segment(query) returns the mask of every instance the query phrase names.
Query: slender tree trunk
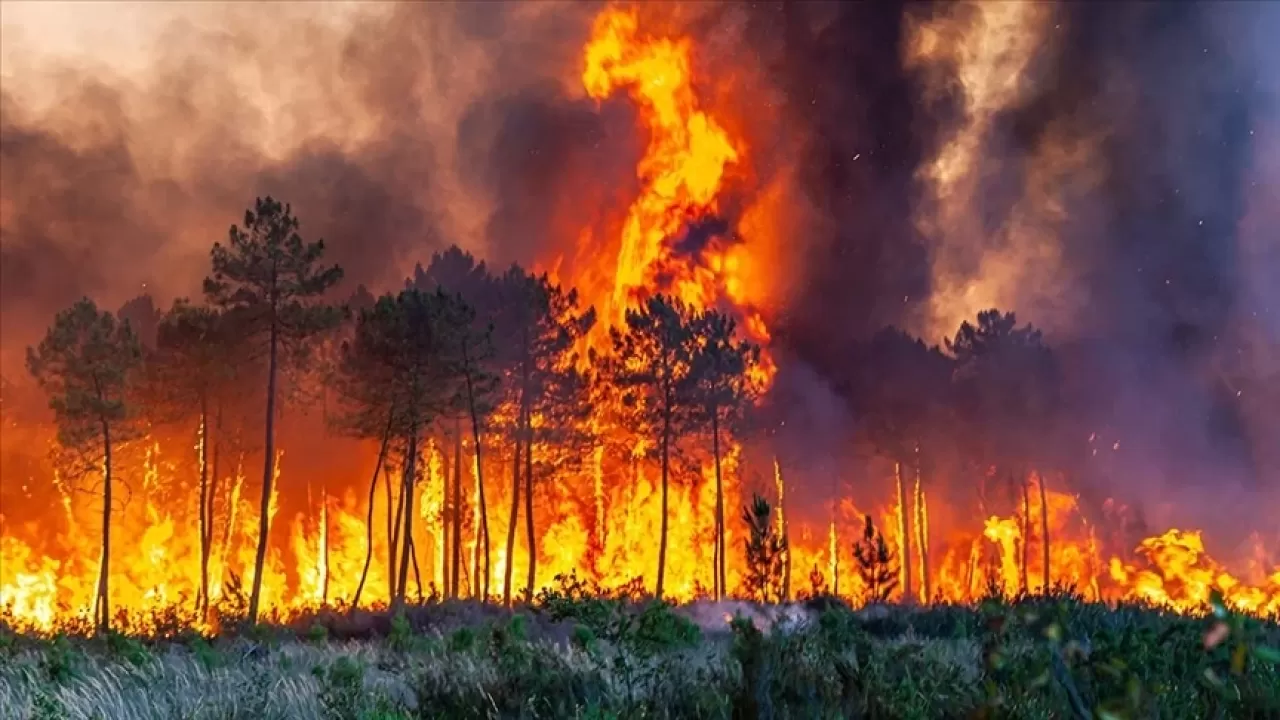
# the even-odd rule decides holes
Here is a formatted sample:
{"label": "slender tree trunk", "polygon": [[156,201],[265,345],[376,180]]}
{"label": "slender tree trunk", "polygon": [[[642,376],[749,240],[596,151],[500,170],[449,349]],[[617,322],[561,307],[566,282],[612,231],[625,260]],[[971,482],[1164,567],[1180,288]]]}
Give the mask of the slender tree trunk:
{"label": "slender tree trunk", "polygon": [[424,600],[424,595],[416,544],[412,542],[412,537],[410,537],[410,543],[408,551],[412,559],[416,590],[417,599],[419,604],[422,604]]}
{"label": "slender tree trunk", "polygon": [[[220,401],[215,414],[216,416],[212,438],[212,448],[209,452],[209,478],[207,495],[208,500],[202,520],[204,529],[202,563],[207,567],[213,552],[214,529],[216,514],[216,500],[218,496],[219,479],[220,444],[222,433],[222,409]],[[210,591],[206,581],[206,585],[201,612],[207,614],[211,602]]]}
{"label": "slender tree trunk", "polygon": [[1049,521],[1047,505],[1047,492],[1045,478],[1043,473],[1037,474],[1041,506],[1042,559],[1043,563],[1043,593],[1047,595],[1050,591],[1051,575],[1051,545],[1049,529]]}
{"label": "slender tree trunk", "polygon": [[455,439],[452,498],[452,521],[453,529],[451,549],[451,566],[452,572],[450,597],[457,599],[460,595],[460,573],[462,564],[461,531],[463,513],[461,488],[462,482],[462,443],[460,423],[455,421],[454,433]]}
{"label": "slender tree trunk", "polygon": [[913,574],[911,570],[911,550],[910,527],[907,493],[902,471],[902,463],[895,460],[894,467],[898,506],[899,534],[901,541],[901,554],[900,561],[903,589],[903,596],[904,602],[914,602],[915,598],[913,592]]}
{"label": "slender tree trunk", "polygon": [[102,538],[102,554],[97,593],[98,619],[98,631],[104,634],[110,630],[109,584],[111,512],[113,483],[112,470],[112,447],[109,423],[104,419],[101,423],[104,447],[104,472]]}
{"label": "slender tree trunk", "polygon": [[265,429],[265,447],[264,472],[260,508],[259,527],[255,561],[255,569],[249,607],[249,624],[257,624],[270,522],[269,512],[274,476],[274,436],[275,398],[278,357],[278,324],[273,307],[270,322],[269,353]]}
{"label": "slender tree trunk", "polygon": [[916,538],[919,551],[922,600],[926,604],[932,601],[932,592],[929,568],[929,544],[926,500],[923,487],[918,449],[915,467],[915,474],[914,503]]}
{"label": "slender tree trunk", "polygon": [[522,457],[522,447],[521,436],[524,412],[522,408],[517,421],[513,457],[510,519],[507,533],[503,593],[504,605],[510,608],[514,560],[514,553],[520,503],[520,468]]}
{"label": "slender tree trunk", "polygon": [[392,420],[392,414],[388,412],[388,421],[382,437],[380,448],[372,475],[368,495],[368,503],[366,523],[366,551],[365,560],[359,581],[353,597],[350,609],[352,613],[357,609],[373,558],[373,525],[375,511],[374,507],[378,477],[382,470],[389,444]]}
{"label": "slender tree trunk", "polygon": [[387,567],[388,585],[388,601],[395,597],[396,591],[395,577],[398,566],[397,561],[397,547],[399,527],[400,500],[396,497],[393,490],[390,469],[384,462],[383,470],[386,504],[386,519],[387,545],[389,554]]}
{"label": "slender tree trunk", "polygon": [[783,554],[783,570],[782,585],[779,598],[781,602],[790,601],[792,566],[791,546],[789,540],[789,524],[786,518],[785,503],[786,494],[785,487],[785,480],[781,470],[780,462],[775,456],[775,467],[777,478],[778,502],[779,534],[782,542]]}
{"label": "slender tree trunk", "polygon": [[715,528],[716,533],[714,558],[715,562],[714,575],[715,597],[717,601],[721,600],[726,592],[725,551],[725,533],[724,500],[719,434],[719,416],[718,408],[713,407],[711,415],[713,436],[713,449],[716,487]]}
{"label": "slender tree trunk", "polygon": [[405,459],[401,503],[403,510],[403,536],[404,548],[400,555],[400,563],[397,582],[397,593],[392,602],[393,613],[402,609],[405,601],[405,590],[408,578],[408,572],[412,557],[410,550],[412,545],[413,494],[415,480],[418,448],[417,443],[418,430],[415,426],[411,430]]}
{"label": "slender tree trunk", "polygon": [[202,613],[208,606],[209,580],[208,572],[210,543],[209,522],[211,499],[209,495],[209,418],[207,393],[202,392],[200,396],[200,441],[199,464],[200,468],[199,491],[199,516],[198,531],[200,542],[200,584],[197,596],[196,607],[197,614]]}
{"label": "slender tree trunk", "polygon": [[665,566],[668,542],[668,523],[669,451],[671,428],[671,403],[669,392],[663,411],[663,424],[661,440],[661,520],[658,565],[655,592],[656,597],[661,600],[664,592]]}
{"label": "slender tree trunk", "polygon": [[1020,480],[1022,496],[1022,541],[1020,549],[1021,560],[1020,575],[1020,588],[1022,593],[1027,593],[1029,589],[1029,561],[1030,553],[1031,527],[1028,480],[1026,472],[1022,470]]}
{"label": "slender tree trunk", "polygon": [[482,448],[479,420],[474,391],[473,379],[466,347],[464,342],[464,360],[467,364],[466,383],[473,438],[476,467],[476,474],[484,562],[483,569],[482,597],[487,601],[490,593],[490,583],[491,547],[489,533],[486,496],[483,477]]}
{"label": "slender tree trunk", "polygon": [[526,603],[532,603],[535,589],[537,564],[537,552],[536,531],[534,520],[533,436],[531,426],[531,414],[526,413],[525,471],[524,475],[525,483],[525,495],[526,529],[528,549],[528,565],[525,598]]}

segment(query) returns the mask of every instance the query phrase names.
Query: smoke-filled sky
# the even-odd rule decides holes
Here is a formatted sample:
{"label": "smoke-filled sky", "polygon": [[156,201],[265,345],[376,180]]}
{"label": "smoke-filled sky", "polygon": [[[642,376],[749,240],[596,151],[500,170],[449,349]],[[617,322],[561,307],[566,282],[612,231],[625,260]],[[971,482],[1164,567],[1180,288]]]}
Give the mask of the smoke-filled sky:
{"label": "smoke-filled sky", "polygon": [[[1038,325],[1070,361],[1080,401],[1133,449],[1124,481],[1150,487],[1277,484],[1280,424],[1265,397],[1280,381],[1280,49],[1280,7],[1274,4],[941,3],[903,7],[882,3],[640,5],[647,27],[691,36],[704,100],[751,149],[743,206],[767,206],[771,241],[751,249],[773,269],[758,278],[798,395],[830,415],[825,390],[848,372],[850,344],[884,324],[897,323],[936,342],[977,311],[994,304]],[[643,139],[625,97],[597,104],[581,91],[581,56],[597,3],[209,4],[6,3],[0,11],[0,318],[5,374],[20,373],[12,354],[36,338],[56,309],[87,293],[111,308],[146,290],[162,302],[197,291],[210,247],[261,193],[292,201],[308,237],[323,236],[354,285],[389,288],[434,251],[454,242],[498,263],[551,264],[575,227],[609,225],[633,195]]]}

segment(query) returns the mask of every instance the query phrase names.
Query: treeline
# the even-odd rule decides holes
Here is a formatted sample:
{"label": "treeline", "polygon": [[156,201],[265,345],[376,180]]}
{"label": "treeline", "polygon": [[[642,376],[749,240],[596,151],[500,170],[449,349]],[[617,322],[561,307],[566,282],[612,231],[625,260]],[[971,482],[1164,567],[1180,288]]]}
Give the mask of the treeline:
{"label": "treeline", "polygon": [[[43,342],[28,351],[28,368],[47,394],[58,423],[64,473],[102,476],[102,547],[110,548],[114,446],[164,424],[196,431],[201,569],[198,610],[208,607],[219,464],[230,446],[245,447],[259,427],[263,466],[256,559],[248,607],[250,621],[258,618],[276,460],[275,427],[281,404],[333,398],[325,413],[331,428],[379,446],[370,480],[364,572],[352,603],[358,603],[372,562],[375,496],[380,476],[386,480],[389,593],[393,606],[403,605],[414,555],[414,488],[425,480],[424,447],[453,441],[452,479],[444,472],[448,490],[447,595],[461,593],[463,438],[468,437],[479,487],[475,595],[497,597],[489,569],[497,542],[512,559],[523,514],[529,558],[523,593],[531,597],[537,578],[534,484],[566,476],[598,450],[628,458],[638,451],[660,468],[662,519],[654,592],[663,595],[667,557],[668,489],[673,475],[689,472],[684,450],[691,445],[714,466],[716,489],[712,594],[727,594],[724,493],[721,463],[726,443],[767,427],[767,403],[756,402],[767,381],[757,346],[740,339],[732,317],[715,310],[695,310],[668,296],[652,296],[627,313],[623,327],[597,328],[594,309],[582,306],[576,292],[516,266],[498,274],[457,247],[436,255],[397,292],[375,297],[362,286],[335,304],[342,269],[324,262],[324,243],[305,241],[289,205],[263,197],[212,251],[201,304],[183,298],[162,314],[143,302],[113,314],[84,299],[57,315]],[[904,597],[930,597],[928,539],[923,531],[921,487],[949,448],[964,445],[962,477],[973,477],[979,507],[986,517],[992,487],[1021,508],[1024,539],[1032,536],[1029,492],[1039,487],[1045,587],[1049,584],[1049,549],[1044,484],[1030,479],[1063,466],[1050,454],[1063,393],[1056,361],[1036,330],[992,309],[966,324],[939,349],[890,327],[859,346],[857,364],[839,390],[857,410],[860,440],[894,465]],[[765,555],[772,590],[757,578],[752,593],[790,597],[790,565],[784,536],[748,538],[747,557]],[[509,461],[510,507],[488,508],[484,488],[495,465],[484,458],[498,446]],[[103,628],[109,623],[109,563],[103,559],[94,616]],[[742,519],[767,531],[769,507],[749,504]],[[494,512],[509,513],[506,538],[490,538],[489,517]],[[511,603],[514,562],[507,561],[500,594]],[[1022,542],[1022,590],[1028,588],[1029,543]],[[913,587],[914,556],[920,559],[922,588]],[[245,392],[249,382],[262,382],[264,393]],[[387,478],[398,472],[396,498]],[[881,539],[866,536],[871,551]]]}
{"label": "treeline", "polygon": [[[760,385],[752,380],[761,349],[738,338],[733,319],[715,310],[698,311],[666,295],[648,298],[583,355],[596,322],[594,310],[581,307],[576,293],[515,266],[498,275],[456,247],[437,255],[396,293],[375,298],[361,286],[344,305],[331,302],[343,270],[324,263],[324,242],[306,242],[290,207],[269,197],[258,200],[225,242],[213,245],[202,305],[182,298],[161,315],[135,305],[116,316],[84,298],[56,316],[42,343],[28,350],[28,368],[47,395],[58,424],[62,466],[69,476],[102,476],[102,548],[111,548],[114,447],[161,425],[195,426],[201,572],[197,609],[208,609],[218,458],[253,423],[228,421],[228,415],[245,411],[246,382],[265,383],[261,447],[264,460],[257,546],[248,610],[250,622],[258,618],[276,460],[275,427],[282,402],[299,400],[300,389],[318,387],[336,402],[328,416],[331,427],[380,446],[370,484],[365,575],[373,558],[373,501],[379,478],[395,467],[400,487],[389,532],[392,606],[404,604],[413,549],[414,488],[425,479],[422,455],[427,441],[455,440],[448,593],[460,593],[463,435],[469,435],[477,477],[483,596],[488,598],[493,545],[501,541],[512,558],[520,512],[524,512],[530,560],[524,590],[531,597],[537,568],[532,489],[542,473],[571,468],[614,432],[623,434],[632,448],[640,443],[661,468],[663,518],[655,593],[663,593],[667,538],[667,491],[680,438],[710,435],[717,480],[715,593],[725,593],[724,500],[720,469],[722,436],[735,431]],[[510,520],[506,539],[489,537],[484,454],[490,441],[512,447]],[[109,561],[101,562],[93,616],[102,629],[110,625]],[[509,561],[500,594],[510,603],[514,581]]]}

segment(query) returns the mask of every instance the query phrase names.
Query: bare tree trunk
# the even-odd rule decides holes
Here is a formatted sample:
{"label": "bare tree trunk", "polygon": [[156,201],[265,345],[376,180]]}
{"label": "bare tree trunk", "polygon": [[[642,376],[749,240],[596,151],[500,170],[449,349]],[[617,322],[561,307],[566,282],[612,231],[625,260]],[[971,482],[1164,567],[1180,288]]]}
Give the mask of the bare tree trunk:
{"label": "bare tree trunk", "polygon": [[211,535],[209,531],[211,499],[209,495],[209,429],[208,424],[209,418],[207,393],[202,392],[200,398],[200,427],[199,462],[200,468],[199,491],[199,514],[198,531],[200,543],[200,584],[196,600],[196,612],[200,615],[208,606],[209,581],[208,571]]}
{"label": "bare tree trunk", "polygon": [[904,602],[914,602],[915,598],[913,592],[913,574],[911,570],[911,554],[910,521],[906,488],[902,470],[902,463],[895,460],[894,467],[896,488],[898,505],[899,535],[901,542],[901,554],[900,561],[903,589],[903,596]]}
{"label": "bare tree trunk", "polygon": [[491,550],[487,512],[487,506],[483,475],[482,448],[479,420],[474,391],[474,385],[465,343],[463,347],[464,361],[468,367],[465,378],[471,419],[476,469],[476,477],[480,517],[481,533],[483,540],[483,571],[482,596],[487,602],[490,592],[490,582]]}
{"label": "bare tree trunk", "polygon": [[915,468],[914,507],[917,546],[919,548],[922,602],[929,603],[932,599],[929,565],[929,547],[927,509],[926,500],[923,488],[918,450]]}
{"label": "bare tree trunk", "polygon": [[665,566],[668,542],[668,521],[669,451],[671,428],[671,402],[669,391],[663,411],[663,426],[661,440],[661,522],[658,565],[655,592],[656,597],[661,600],[664,592]]}
{"label": "bare tree trunk", "polygon": [[525,471],[524,475],[525,483],[525,499],[526,527],[528,550],[528,565],[525,598],[526,603],[532,603],[534,594],[536,579],[537,560],[536,531],[534,520],[534,506],[533,439],[530,414],[526,413]]}
{"label": "bare tree trunk", "polygon": [[514,559],[515,540],[519,515],[520,499],[520,470],[522,447],[521,436],[524,413],[522,409],[517,420],[517,426],[513,457],[511,507],[506,543],[506,561],[504,571],[503,600],[505,606],[510,607]]}
{"label": "bare tree trunk", "polygon": [[105,634],[110,628],[109,583],[111,511],[113,483],[112,470],[112,448],[109,424],[104,418],[101,422],[104,447],[104,472],[102,538],[102,558],[100,566],[97,595],[98,621],[98,632]]}
{"label": "bare tree trunk", "polygon": [[383,474],[386,501],[387,545],[389,554],[387,567],[388,585],[388,601],[395,597],[396,593],[395,577],[398,566],[397,559],[397,549],[401,507],[401,499],[395,496],[389,467],[384,463]]}
{"label": "bare tree trunk", "polygon": [[727,591],[726,586],[725,551],[725,532],[724,499],[719,434],[719,427],[718,408],[713,408],[712,412],[713,450],[715,469],[716,495],[715,520],[715,533],[714,573],[715,599],[718,601],[722,599]]}
{"label": "bare tree trunk", "polygon": [[413,494],[416,471],[418,430],[415,426],[411,431],[405,459],[401,503],[403,510],[403,536],[404,548],[400,555],[400,564],[396,586],[398,591],[392,601],[392,609],[393,613],[403,608],[409,568],[411,561],[413,502]]}
{"label": "bare tree trunk", "polygon": [[412,558],[412,562],[414,574],[417,598],[419,604],[423,604],[424,596],[416,544],[412,542],[412,537],[410,537],[410,543],[408,549],[409,554]]}
{"label": "bare tree trunk", "polygon": [[462,564],[461,531],[463,513],[461,488],[462,480],[462,443],[460,423],[455,420],[454,427],[455,442],[452,497],[452,522],[451,567],[452,571],[450,597],[457,599],[460,595],[460,573]]}
{"label": "bare tree trunk", "polygon": [[388,422],[384,431],[369,488],[366,524],[366,555],[360,578],[351,603],[351,613],[355,611],[358,606],[371,564],[373,556],[373,530],[375,498],[378,478],[382,470],[389,444],[392,421],[392,414],[388,412]]}
{"label": "bare tree trunk", "polygon": [[1031,530],[1028,479],[1025,471],[1021,471],[1020,481],[1022,497],[1022,541],[1020,549],[1020,591],[1025,594],[1029,589],[1029,565]]}
{"label": "bare tree trunk", "polygon": [[1043,563],[1043,593],[1047,595],[1050,591],[1051,575],[1051,560],[1049,522],[1047,504],[1047,492],[1045,478],[1043,473],[1037,474],[1041,506],[1042,559]]}
{"label": "bare tree trunk", "polygon": [[785,482],[781,469],[780,463],[775,456],[775,465],[778,495],[778,506],[779,532],[783,546],[783,569],[782,586],[780,590],[780,601],[785,602],[790,600],[792,565],[792,558],[789,540],[789,525],[786,519],[785,506]]}
{"label": "bare tree trunk", "polygon": [[[210,470],[210,476],[207,493],[208,501],[205,510],[206,515],[202,518],[204,529],[202,539],[204,543],[202,562],[206,568],[211,558],[213,549],[216,503],[218,489],[220,449],[220,442],[222,434],[222,408],[219,402],[216,412],[209,466]],[[203,598],[202,614],[207,615],[211,599],[206,580],[206,587]]]}
{"label": "bare tree trunk", "polygon": [[255,569],[250,599],[248,620],[251,625],[257,623],[269,530],[270,519],[269,514],[275,466],[274,446],[275,395],[278,358],[278,324],[273,307],[270,327],[267,396],[265,426],[264,471],[260,509],[258,537],[255,560]]}

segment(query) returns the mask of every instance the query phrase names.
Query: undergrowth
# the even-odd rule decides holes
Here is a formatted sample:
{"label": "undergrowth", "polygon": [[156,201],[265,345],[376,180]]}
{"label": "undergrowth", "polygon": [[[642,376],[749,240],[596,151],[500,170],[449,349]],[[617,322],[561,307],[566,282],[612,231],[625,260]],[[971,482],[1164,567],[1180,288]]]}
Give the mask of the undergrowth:
{"label": "undergrowth", "polygon": [[117,635],[95,638],[69,633],[39,638],[0,630],[0,718],[118,718],[406,720],[421,718],[612,718],[780,718],[1280,718],[1280,623],[1235,615],[1218,602],[1206,618],[1189,618],[1139,606],[1106,607],[1065,594],[1013,601],[989,600],[978,606],[940,606],[855,612],[835,603],[811,612],[808,623],[770,629],[739,615],[723,626],[699,627],[679,608],[626,591],[608,595],[569,576],[516,612],[454,606],[418,607],[374,625],[376,631],[355,639],[344,637],[333,614],[286,627],[246,628],[211,639],[171,629],[150,637]]}

